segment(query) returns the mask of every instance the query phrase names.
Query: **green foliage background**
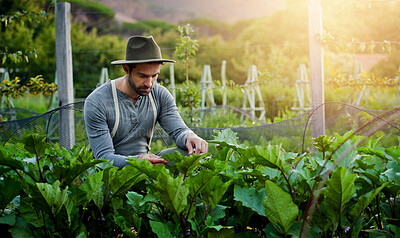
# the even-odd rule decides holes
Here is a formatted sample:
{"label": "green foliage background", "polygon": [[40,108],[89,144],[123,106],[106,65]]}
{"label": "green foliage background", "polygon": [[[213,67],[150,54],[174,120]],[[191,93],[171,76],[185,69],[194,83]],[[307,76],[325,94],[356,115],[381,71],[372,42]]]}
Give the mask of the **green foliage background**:
{"label": "green foliage background", "polygon": [[[203,65],[207,64],[211,66],[214,82],[220,81],[221,60],[227,60],[227,79],[239,85],[246,81],[248,66],[255,64],[260,72],[267,72],[263,87],[263,97],[267,104],[279,106],[268,112],[267,117],[272,119],[292,106],[295,93],[294,87],[299,64],[308,64],[308,19],[307,0],[288,0],[285,8],[276,12],[268,17],[244,20],[231,24],[204,18],[192,19],[179,23],[179,25],[190,24],[195,30],[193,38],[198,40],[200,46],[195,59],[190,60],[189,78],[196,83],[200,80]],[[110,78],[122,77],[123,73],[121,67],[109,65],[112,60],[124,58],[126,39],[133,34],[152,34],[162,49],[164,57],[176,59],[174,50],[179,33],[176,25],[159,20],[147,20],[134,23],[117,23],[113,17],[115,13],[107,7],[80,0],[72,2],[72,42],[75,97],[84,98],[94,89],[99,80],[101,68],[108,67]],[[387,58],[376,65],[371,72],[382,77],[396,77],[400,63],[399,50],[400,32],[400,15],[396,14],[399,7],[398,3],[390,4],[360,1],[356,2],[323,0],[324,31],[333,38],[324,39],[326,82],[329,78],[332,72],[341,71],[348,74],[353,74],[354,58],[343,55],[345,53],[387,53]],[[48,17],[39,21],[19,21],[5,26],[3,21],[0,36],[0,53],[37,50],[37,58],[30,56],[29,63],[7,61],[0,66],[10,70],[11,78],[18,76],[25,84],[30,77],[42,75],[47,82],[53,82],[55,73],[54,8],[50,1],[0,0],[1,6],[0,15],[11,15],[18,11],[29,10],[47,10]],[[327,86],[325,92],[327,99],[346,102],[349,97],[349,89],[333,89]],[[390,99],[394,104],[382,104],[378,94],[368,99],[370,103],[364,106],[380,109],[386,107],[392,108],[397,103]],[[185,65],[178,61],[175,65],[175,82],[182,83],[185,79]],[[228,104],[241,108],[241,94],[230,89]],[[160,82],[168,86],[169,68],[167,64],[160,74]],[[98,13],[84,15],[88,9]],[[382,41],[390,41],[389,45],[381,45]],[[389,94],[388,98],[393,98],[395,94]]]}

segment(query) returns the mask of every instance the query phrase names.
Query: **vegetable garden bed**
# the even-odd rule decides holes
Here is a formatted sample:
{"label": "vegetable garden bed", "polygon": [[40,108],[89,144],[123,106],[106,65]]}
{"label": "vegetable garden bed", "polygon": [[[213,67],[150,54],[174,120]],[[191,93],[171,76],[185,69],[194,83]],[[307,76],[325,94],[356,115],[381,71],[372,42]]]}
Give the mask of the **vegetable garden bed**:
{"label": "vegetable garden bed", "polygon": [[[130,165],[120,170],[105,160],[94,160],[86,147],[75,147],[70,151],[59,149],[45,143],[45,135],[27,135],[22,142],[26,150],[19,150],[13,143],[0,148],[0,224],[2,230],[8,230],[8,236],[17,237],[116,237],[122,234],[127,237],[322,237],[397,237],[400,233],[400,208],[399,204],[400,176],[400,150],[398,146],[383,148],[376,145],[376,140],[369,141],[365,147],[355,147],[363,137],[353,135],[351,131],[344,135],[322,136],[314,139],[314,145],[318,150],[314,154],[285,152],[281,146],[275,145],[248,147],[238,143],[236,134],[229,129],[216,132],[211,144],[215,145],[208,154],[185,157],[178,154],[166,155],[166,159],[177,163],[172,167],[153,166],[147,161],[134,158],[129,159]],[[33,163],[24,162],[23,158],[35,158]]]}

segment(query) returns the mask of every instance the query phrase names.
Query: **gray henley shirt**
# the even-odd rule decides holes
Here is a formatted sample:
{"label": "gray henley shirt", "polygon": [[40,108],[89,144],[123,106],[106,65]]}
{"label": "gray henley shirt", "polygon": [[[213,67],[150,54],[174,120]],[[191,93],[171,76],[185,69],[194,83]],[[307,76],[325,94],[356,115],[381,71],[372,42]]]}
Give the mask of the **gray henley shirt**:
{"label": "gray henley shirt", "polygon": [[[101,158],[113,160],[113,165],[120,168],[127,166],[126,157],[135,157],[142,154],[148,153],[149,149],[148,145],[153,124],[154,116],[153,109],[148,95],[146,96],[139,96],[135,105],[127,94],[117,89],[118,100],[120,115],[119,125],[115,135],[112,139],[111,132],[115,123],[115,111],[111,83],[107,82],[96,89],[89,95],[85,101],[84,112],[85,126],[89,142],[89,146],[92,151],[95,158]],[[185,124],[180,116],[173,97],[166,88],[156,83],[152,89],[152,93],[157,111],[157,121],[161,126],[171,137],[179,148],[186,149],[186,135],[191,131]]]}

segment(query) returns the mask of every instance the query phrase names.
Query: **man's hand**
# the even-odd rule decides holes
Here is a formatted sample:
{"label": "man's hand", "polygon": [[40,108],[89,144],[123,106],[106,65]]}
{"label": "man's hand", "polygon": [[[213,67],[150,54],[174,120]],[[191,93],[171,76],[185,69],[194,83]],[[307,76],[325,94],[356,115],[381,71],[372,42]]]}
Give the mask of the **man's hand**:
{"label": "man's hand", "polygon": [[169,161],[167,161],[158,156],[154,154],[141,154],[143,155],[139,155],[138,158],[145,159],[152,163],[153,167],[154,166],[161,164],[165,164]]}
{"label": "man's hand", "polygon": [[186,140],[186,147],[188,150],[189,155],[192,155],[193,153],[197,154],[206,153],[208,150],[208,143],[204,140],[195,134],[191,132],[189,133],[188,134]]}

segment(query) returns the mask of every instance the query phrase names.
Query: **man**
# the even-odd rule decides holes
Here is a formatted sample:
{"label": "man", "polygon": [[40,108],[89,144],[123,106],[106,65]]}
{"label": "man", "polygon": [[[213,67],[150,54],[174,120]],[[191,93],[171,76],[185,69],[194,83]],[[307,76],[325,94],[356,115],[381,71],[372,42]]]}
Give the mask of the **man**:
{"label": "man", "polygon": [[154,154],[149,154],[151,140],[156,122],[171,136],[178,148],[187,150],[189,155],[204,153],[208,150],[208,143],[196,135],[186,126],[179,114],[173,97],[166,88],[156,83],[161,67],[164,62],[174,63],[175,61],[167,59],[162,59],[160,48],[151,36],[146,37],[140,36],[132,36],[127,43],[125,60],[118,60],[110,63],[116,65],[122,65],[125,76],[105,83],[90,94],[85,101],[84,113],[85,125],[89,141],[89,145],[95,158],[103,158],[113,160],[113,165],[120,168],[128,164],[125,159],[129,157],[135,157],[148,160],[154,165],[168,163],[159,156]]}

